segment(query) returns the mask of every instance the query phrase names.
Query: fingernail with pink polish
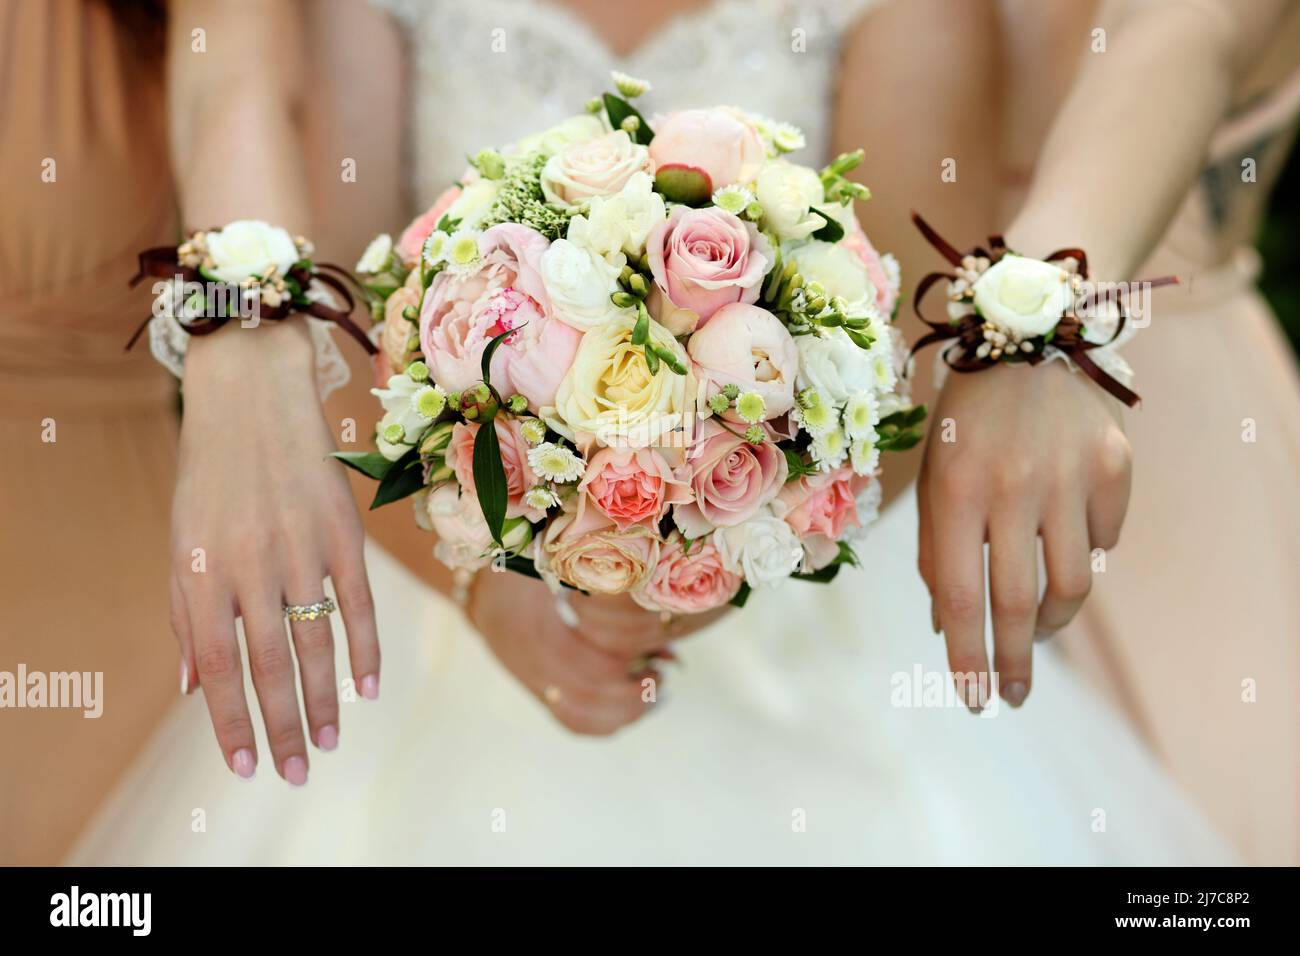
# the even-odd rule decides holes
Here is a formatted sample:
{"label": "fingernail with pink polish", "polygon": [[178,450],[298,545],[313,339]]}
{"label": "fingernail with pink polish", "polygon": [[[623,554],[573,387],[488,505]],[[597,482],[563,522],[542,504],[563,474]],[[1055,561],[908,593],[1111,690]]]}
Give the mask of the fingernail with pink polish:
{"label": "fingernail with pink polish", "polygon": [[379,681],[377,675],[372,674],[362,678],[360,686],[362,697],[367,700],[376,700],[379,695]]}
{"label": "fingernail with pink polish", "polygon": [[320,750],[325,751],[332,751],[336,749],[338,745],[338,729],[333,725],[326,725],[319,730],[317,738],[317,745]]}
{"label": "fingernail with pink polish", "polygon": [[240,780],[252,780],[255,774],[256,766],[255,757],[251,749],[241,748],[231,756],[231,768]]}
{"label": "fingernail with pink polish", "polygon": [[1026,683],[1016,681],[1007,685],[1003,689],[1002,696],[1012,708],[1017,708],[1022,705],[1027,696],[1028,690]]}
{"label": "fingernail with pink polish", "polygon": [[180,692],[182,696],[187,695],[189,690],[188,683],[189,675],[187,662],[182,658],[180,662]]}
{"label": "fingernail with pink polish", "polygon": [[304,786],[307,782],[307,762],[302,756],[294,756],[287,759],[283,766],[283,777],[291,786],[298,787]]}

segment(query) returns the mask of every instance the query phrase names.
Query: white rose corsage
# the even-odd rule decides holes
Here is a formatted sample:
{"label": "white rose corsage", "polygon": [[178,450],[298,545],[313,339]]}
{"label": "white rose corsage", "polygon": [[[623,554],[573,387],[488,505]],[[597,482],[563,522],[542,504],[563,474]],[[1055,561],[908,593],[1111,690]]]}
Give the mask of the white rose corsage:
{"label": "white rose corsage", "polygon": [[[1090,286],[1086,253],[1077,247],[1058,250],[1039,260],[1010,251],[1000,235],[989,236],[989,248],[976,247],[963,255],[915,213],[913,220],[927,240],[953,266],[953,273],[930,272],[918,285],[914,300],[915,313],[931,330],[912,347],[913,354],[929,344],[951,342],[942,352],[943,362],[955,372],[979,371],[1002,362],[1023,362],[1033,365],[1060,356],[1130,408],[1138,403],[1140,397],[1116,376],[1124,363],[1108,353],[1123,331],[1128,318],[1127,297],[1133,286],[1146,289],[1178,282],[1175,276],[1107,284],[1104,288]],[[947,319],[933,322],[922,314],[920,307],[925,294],[942,279],[948,282]]]}
{"label": "white rose corsage", "polygon": [[246,328],[300,314],[307,316],[317,355],[317,378],[322,397],[348,381],[348,367],[328,334],[331,324],[340,327],[373,355],[378,351],[366,331],[350,318],[356,304],[347,283],[367,294],[350,273],[335,264],[312,262],[312,243],[281,228],[258,220],[238,220],[219,228],[195,231],[179,245],[154,247],[138,253],[139,270],[129,283],[133,287],[147,277],[158,279],[152,314],[141,323],[125,347],[129,350],[148,328],[153,356],[180,378],[189,336],[210,334],[234,319]]}

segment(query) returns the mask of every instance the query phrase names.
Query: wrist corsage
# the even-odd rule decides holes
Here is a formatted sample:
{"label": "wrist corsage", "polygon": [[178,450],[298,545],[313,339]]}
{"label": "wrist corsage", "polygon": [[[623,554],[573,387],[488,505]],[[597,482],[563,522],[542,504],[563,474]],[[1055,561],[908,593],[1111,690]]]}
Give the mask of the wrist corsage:
{"label": "wrist corsage", "polygon": [[[946,365],[956,372],[979,371],[1003,362],[1023,362],[1034,365],[1060,356],[1079,369],[1118,400],[1132,408],[1140,398],[1123,380],[1128,367],[1111,352],[1129,320],[1131,293],[1178,282],[1173,276],[1127,282],[1090,283],[1086,253],[1078,248],[1060,249],[1039,260],[1010,251],[1000,235],[989,236],[989,248],[976,247],[963,255],[914,213],[912,219],[930,244],[953,266],[953,273],[933,272],[922,278],[913,297],[916,314],[931,329],[912,349],[913,354],[931,343],[949,341],[941,354]],[[945,321],[932,321],[921,313],[922,299],[941,280],[948,280],[948,315]]]}
{"label": "wrist corsage", "polygon": [[247,328],[299,314],[307,316],[317,358],[317,379],[322,397],[348,381],[348,367],[329,336],[329,326],[338,325],[372,355],[379,351],[366,332],[350,318],[356,304],[347,283],[366,293],[347,270],[329,263],[314,263],[312,244],[302,236],[294,237],[282,228],[255,220],[238,220],[219,228],[195,231],[178,246],[153,247],[139,253],[139,270],[129,283],[133,287],[148,276],[160,280],[154,284],[155,298],[151,315],[142,322],[125,346],[129,351],[148,328],[152,354],[179,379],[190,336],[211,334],[233,320]]}

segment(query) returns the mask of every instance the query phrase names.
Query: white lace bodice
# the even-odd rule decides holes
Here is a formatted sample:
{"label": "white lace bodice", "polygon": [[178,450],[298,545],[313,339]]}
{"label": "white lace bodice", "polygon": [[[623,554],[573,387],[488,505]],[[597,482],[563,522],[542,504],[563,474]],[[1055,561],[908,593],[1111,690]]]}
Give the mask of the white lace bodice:
{"label": "white lace bodice", "polygon": [[590,97],[611,87],[608,73],[614,68],[652,81],[654,89],[643,102],[647,115],[677,108],[733,105],[797,125],[804,130],[809,146],[793,159],[820,164],[826,156],[840,39],[859,14],[877,0],[717,0],[680,15],[642,41],[629,56],[619,58],[577,14],[567,7],[544,0],[378,0],[404,22],[411,62],[413,171],[416,198],[423,208],[464,171],[466,155],[486,146],[500,146],[581,111]]}

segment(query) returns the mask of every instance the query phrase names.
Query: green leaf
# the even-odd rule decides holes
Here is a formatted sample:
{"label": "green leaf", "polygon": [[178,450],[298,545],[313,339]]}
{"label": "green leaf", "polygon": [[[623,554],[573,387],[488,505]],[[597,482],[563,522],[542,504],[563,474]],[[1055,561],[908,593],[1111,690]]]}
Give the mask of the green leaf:
{"label": "green leaf", "polygon": [[682,164],[667,164],[656,171],[654,182],[655,189],[663,195],[666,200],[694,207],[703,206],[709,202],[713,194],[712,183],[708,173],[700,168]]}
{"label": "green leaf", "polygon": [[653,138],[654,134],[645,118],[627,101],[613,94],[605,93],[603,97],[604,106],[611,125],[614,130],[621,129],[622,122],[629,116],[635,116],[639,121],[639,126],[634,134],[629,134],[635,143],[648,147]]}
{"label": "green leaf", "polygon": [[474,440],[472,467],[478,500],[493,540],[498,546],[502,545],[501,538],[508,498],[506,478],[502,461],[499,442],[494,423],[489,421],[480,426]]}
{"label": "green leaf", "polygon": [[730,600],[729,604],[738,608],[744,607],[751,593],[751,586],[746,582],[742,582],[737,594]]}
{"label": "green leaf", "polygon": [[882,437],[876,442],[875,447],[882,452],[889,451],[906,451],[918,444],[923,436],[919,430],[909,430],[892,436]]}
{"label": "green leaf", "polygon": [[911,428],[923,422],[928,412],[928,407],[922,404],[893,412],[880,420],[879,426],[895,426],[901,429]]}
{"label": "green leaf", "polygon": [[783,451],[788,465],[787,483],[815,473],[817,470],[816,466],[805,462],[800,451],[786,447]]}
{"label": "green leaf", "polygon": [[814,572],[808,573],[795,573],[791,575],[792,578],[815,583],[829,583],[835,579],[839,572],[842,565],[838,560]]}
{"label": "green leaf", "polygon": [[484,350],[481,362],[481,369],[484,383],[490,385],[490,366],[493,355],[504,339],[528,323],[524,323],[514,328],[505,330],[492,338]]}
{"label": "green leaf", "polygon": [[380,482],[370,508],[372,510],[415,493],[423,487],[423,467],[420,461],[418,449],[413,447],[391,465]]}
{"label": "green leaf", "polygon": [[832,243],[840,241],[844,236],[844,230],[839,222],[823,211],[811,206],[810,211],[823,218],[825,225],[812,234],[812,238]]}
{"label": "green leaf", "polygon": [[349,467],[373,479],[382,480],[393,463],[378,452],[335,452],[330,456],[339,460]]}
{"label": "green leaf", "polygon": [[542,580],[540,573],[537,571],[533,560],[519,555],[508,555],[504,562],[506,569],[538,580]]}

